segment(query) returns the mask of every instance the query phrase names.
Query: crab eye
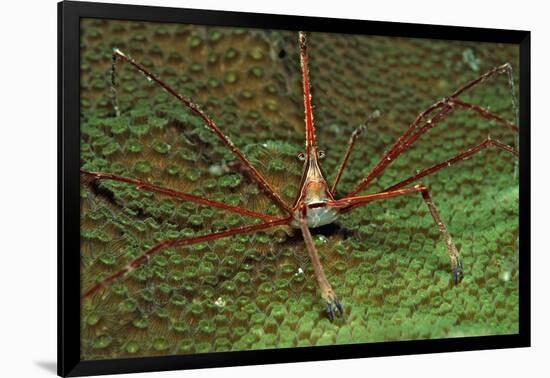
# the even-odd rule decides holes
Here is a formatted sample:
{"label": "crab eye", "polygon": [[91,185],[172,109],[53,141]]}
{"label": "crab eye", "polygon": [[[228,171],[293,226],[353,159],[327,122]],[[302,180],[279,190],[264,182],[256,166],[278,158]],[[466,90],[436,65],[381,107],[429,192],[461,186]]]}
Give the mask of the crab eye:
{"label": "crab eye", "polygon": [[301,152],[303,153],[299,153],[297,156],[297,159],[301,161],[305,161],[306,157],[305,153]]}
{"label": "crab eye", "polygon": [[318,153],[318,158],[320,159],[324,159],[326,155],[325,151],[321,150],[319,150]]}

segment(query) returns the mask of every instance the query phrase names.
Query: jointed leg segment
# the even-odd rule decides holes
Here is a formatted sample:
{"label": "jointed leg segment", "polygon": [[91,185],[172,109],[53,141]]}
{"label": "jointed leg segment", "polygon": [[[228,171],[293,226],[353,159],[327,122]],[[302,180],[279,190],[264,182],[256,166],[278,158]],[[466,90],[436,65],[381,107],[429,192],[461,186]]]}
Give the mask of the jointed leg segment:
{"label": "jointed leg segment", "polygon": [[[346,197],[351,197],[357,195],[363,188],[375,178],[393,161],[403,152],[409,148],[419,137],[435,126],[441,121],[455,108],[460,108],[465,110],[474,112],[487,119],[494,120],[502,126],[509,128],[517,132],[518,130],[517,126],[492,113],[488,110],[476,105],[465,102],[456,97],[473,88],[495,74],[502,73],[506,73],[508,78],[508,82],[511,93],[512,103],[517,122],[518,113],[514,87],[510,64],[505,64],[489,71],[459,88],[448,97],[436,102],[418,115],[415,120],[406,131],[383,156],[371,171]],[[429,116],[435,112],[437,112],[430,119]]]}
{"label": "jointed leg segment", "polygon": [[302,232],[308,253],[312,264],[322,297],[325,301],[327,314],[330,320],[334,319],[334,315],[339,316],[343,315],[343,308],[326,277],[311,235],[307,222],[307,207],[302,203],[301,209],[300,228]]}
{"label": "jointed leg segment", "polygon": [[345,152],[340,166],[338,170],[333,184],[331,188],[331,194],[335,195],[337,185],[340,179],[347,162],[358,137],[365,131],[369,123],[379,117],[380,113],[378,110],[375,110],[367,119],[366,121],[353,131],[350,137],[347,148]]}
{"label": "jointed leg segment", "polygon": [[278,218],[259,213],[240,207],[230,205],[220,202],[209,200],[209,199],[185,193],[162,187],[148,183],[144,181],[125,177],[107,173],[95,172],[89,172],[81,169],[80,173],[90,177],[96,180],[109,180],[128,183],[134,185],[139,189],[140,189],[165,195],[183,200],[226,210],[232,212],[266,221],[272,221]]}
{"label": "jointed leg segment", "polygon": [[459,258],[458,252],[452,241],[450,234],[442,221],[438,212],[429,194],[428,188],[423,185],[416,185],[415,187],[394,190],[368,195],[346,198],[339,200],[329,202],[329,205],[340,207],[345,212],[362,205],[369,203],[373,201],[415,193],[420,193],[429,210],[445,241],[451,262],[453,280],[456,285],[462,277],[462,264]]}
{"label": "jointed leg segment", "polygon": [[[113,88],[116,83],[114,70],[116,66],[116,60],[119,58],[129,63],[148,78],[177,99],[188,108],[196,115],[202,119],[207,127],[212,130],[231,151],[244,167],[259,187],[262,190],[283,210],[290,214],[292,210],[274,190],[260,173],[254,167],[245,156],[230,140],[219,128],[213,120],[201,110],[198,106],[188,98],[179,94],[167,84],[152,73],[145,67],[116,48],[113,52],[112,75],[112,80]],[[118,115],[118,105],[115,97],[115,109]]]}
{"label": "jointed leg segment", "polygon": [[235,228],[195,237],[164,241],[154,246],[138,257],[128,263],[124,268],[102,280],[83,293],[81,297],[82,300],[90,296],[101,288],[106,286],[115,280],[131,272],[152,256],[164,249],[168,248],[194,244],[217,239],[266,229],[281,225],[290,224],[291,218],[287,217],[263,223]]}
{"label": "jointed leg segment", "polygon": [[452,158],[440,163],[434,165],[404,180],[385,189],[384,192],[392,191],[403,187],[413,182],[457,163],[463,161],[487,148],[492,146],[509,153],[515,157],[519,157],[519,153],[511,147],[496,140],[494,140],[489,137],[487,139],[462,153],[459,154]]}
{"label": "jointed leg segment", "polygon": [[[486,148],[493,146],[518,157],[519,153],[511,147],[489,137],[484,141],[446,161],[432,166],[402,181],[387,188],[384,192],[363,196],[353,197],[377,176],[394,160],[414,143],[417,139],[447,116],[454,108],[458,108],[473,112],[487,119],[496,121],[500,125],[518,133],[518,127],[486,109],[474,104],[468,103],[456,98],[465,92],[473,88],[491,76],[498,73],[507,73],[513,108],[516,123],[518,119],[518,113],[512,74],[510,64],[505,64],[489,71],[472,81],[464,85],[454,92],[449,97],[437,102],[418,115],[407,131],[402,135],[365,178],[342,200],[333,201],[332,205],[340,207],[345,212],[362,205],[375,200],[388,198],[416,192],[420,192],[429,209],[432,216],[445,240],[451,261],[451,265],[455,284],[459,282],[462,276],[462,264],[459,259],[457,250],[431,199],[428,189],[421,184],[411,188],[400,189],[405,186],[428,175],[432,174],[444,168],[465,160]],[[437,113],[429,118],[433,112]]]}
{"label": "jointed leg segment", "polygon": [[[124,268],[102,280],[84,292],[81,299],[85,299],[93,294],[98,290],[130,272],[152,256],[165,248],[194,244],[215,239],[262,230],[280,225],[288,225],[291,221],[291,217],[277,218],[268,215],[262,214],[243,208],[215,201],[151,184],[141,180],[124,177],[113,174],[80,170],[82,174],[97,180],[111,180],[131,184],[141,189],[204,205],[215,207],[246,216],[264,220],[264,223],[240,227],[196,237],[166,241],[159,243],[145,252],[140,256],[128,263]],[[148,78],[176,98],[204,121],[207,127],[211,129],[240,161],[250,175],[258,185],[277,205],[290,214],[292,210],[271,187],[263,177],[251,164],[244,155],[203,111],[189,99],[179,94],[167,84],[161,80],[136,61],[115,48],[112,58],[112,89],[114,96],[114,106],[117,117],[120,113],[116,93],[116,62],[119,58],[129,63]]]}

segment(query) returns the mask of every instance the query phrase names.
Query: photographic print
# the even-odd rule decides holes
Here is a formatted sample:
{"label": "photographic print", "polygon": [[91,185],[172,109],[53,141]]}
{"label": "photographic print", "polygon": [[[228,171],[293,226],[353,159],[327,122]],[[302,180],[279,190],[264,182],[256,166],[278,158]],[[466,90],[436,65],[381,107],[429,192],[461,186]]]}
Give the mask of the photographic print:
{"label": "photographic print", "polygon": [[213,26],[91,18],[80,19],[80,359],[93,360],[323,346],[519,334],[519,45],[515,44]]}

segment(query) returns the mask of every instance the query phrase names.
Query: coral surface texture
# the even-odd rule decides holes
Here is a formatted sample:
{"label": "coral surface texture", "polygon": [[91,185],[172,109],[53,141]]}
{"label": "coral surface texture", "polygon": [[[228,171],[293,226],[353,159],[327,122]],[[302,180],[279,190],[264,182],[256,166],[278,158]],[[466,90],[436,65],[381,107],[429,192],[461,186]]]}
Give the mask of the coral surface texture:
{"label": "coral surface texture", "polygon": [[[446,244],[420,195],[415,194],[368,203],[311,232],[327,276],[344,307],[344,317],[328,320],[301,231],[283,225],[268,230],[158,251],[133,269],[81,301],[81,357],[87,359],[164,355],[518,333],[518,186],[517,159],[504,151],[491,148],[419,181],[430,189],[431,196],[461,255],[464,267],[464,281],[454,286]],[[296,199],[303,163],[295,157],[304,150],[304,111],[297,32],[85,19],[81,20],[81,166],[83,170],[121,175],[274,216],[284,215],[242,169],[232,153],[197,116],[125,61],[116,61],[116,98],[111,86],[112,51],[116,48],[138,61],[184,96],[192,97],[290,205]],[[376,109],[381,116],[360,135],[335,194],[340,199],[360,182],[422,110],[493,67],[509,62],[516,72],[519,66],[518,47],[513,45],[339,34],[311,33],[308,37],[311,91],[317,142],[327,156],[320,162],[328,182],[332,184],[352,132]],[[161,241],[201,235],[255,223],[256,219],[150,192],[130,184],[106,180],[93,180],[82,175],[80,194],[81,220],[81,289],[83,293]],[[446,160],[490,137],[516,148],[515,133],[471,111],[456,109],[387,167],[361,194],[376,193],[434,164]],[[460,98],[481,106],[515,124],[508,76],[497,74]],[[514,71],[515,89],[519,78]]]}

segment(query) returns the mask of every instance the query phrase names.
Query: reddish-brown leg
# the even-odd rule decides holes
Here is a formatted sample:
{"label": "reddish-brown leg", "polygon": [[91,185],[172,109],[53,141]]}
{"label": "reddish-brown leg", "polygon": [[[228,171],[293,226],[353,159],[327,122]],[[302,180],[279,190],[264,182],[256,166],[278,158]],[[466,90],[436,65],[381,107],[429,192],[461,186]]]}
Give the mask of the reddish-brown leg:
{"label": "reddish-brown leg", "polygon": [[127,274],[135,269],[152,256],[156,254],[160,251],[167,248],[189,245],[235,235],[243,234],[266,229],[281,225],[286,225],[290,223],[292,218],[288,217],[263,223],[235,228],[206,235],[188,238],[165,241],[157,244],[145,252],[140,256],[129,262],[124,268],[113,274],[105,278],[84,292],[81,297],[82,300],[89,297],[102,287],[106,287],[115,280]]}
{"label": "reddish-brown leg", "polygon": [[[458,96],[480,84],[491,76],[498,73],[507,73],[508,77],[509,86],[512,93],[512,102],[517,119],[517,111],[516,100],[511,71],[511,65],[505,64],[489,71],[472,81],[464,85],[454,92],[448,97],[435,103],[419,114],[407,130],[394,144],[389,151],[385,153],[381,159],[370,172],[352,191],[347,194],[347,198],[354,196],[376,177],[393,161],[403,152],[407,149],[422,135],[446,117],[453,108],[459,108],[474,112],[487,119],[494,120],[501,125],[505,127],[517,130],[517,126],[512,124],[487,110],[479,106],[467,103],[457,98]],[[427,120],[427,117],[435,111],[438,112]]]}
{"label": "reddish-brown leg", "polygon": [[510,91],[512,106],[514,114],[514,120],[515,124],[519,124],[519,117],[516,94],[515,89],[513,77],[512,68],[509,63],[505,63],[486,72],[477,78],[473,80],[459,88],[448,97],[450,98],[457,99],[461,94],[473,88],[479,84],[483,82],[495,74],[502,73],[507,75],[509,91]]}
{"label": "reddish-brown leg", "polygon": [[[242,164],[245,169],[255,181],[261,190],[265,192],[278,206],[289,214],[291,214],[292,210],[273,189],[261,174],[253,166],[244,155],[219,128],[213,120],[201,110],[198,106],[188,98],[179,94],[172,88],[142,65],[116,48],[113,53],[112,77],[113,89],[116,83],[114,71],[116,66],[116,59],[119,58],[129,63],[148,78],[177,99],[205,122],[205,125],[212,130],[231,151]],[[115,99],[116,112],[119,112]]]}
{"label": "reddish-brown leg", "polygon": [[498,123],[507,128],[513,131],[518,132],[519,130],[518,126],[490,112],[486,109],[477,105],[465,102],[459,99],[454,98],[450,102],[451,106],[464,109],[473,111],[486,118],[490,120],[494,120]]}
{"label": "reddish-brown leg", "polygon": [[367,195],[354,197],[345,198],[338,200],[328,202],[327,205],[341,208],[343,212],[349,211],[357,207],[374,201],[415,193],[421,193],[422,197],[428,208],[445,241],[451,262],[452,274],[455,285],[461,280],[462,274],[462,264],[459,258],[458,252],[452,241],[451,237],[447,229],[443,223],[435,206],[432,201],[427,187],[423,185],[417,185],[411,188],[407,188]]}
{"label": "reddish-brown leg", "polygon": [[309,255],[319,287],[321,294],[321,296],[324,300],[326,304],[326,311],[330,320],[333,320],[334,315],[339,316],[343,315],[343,308],[326,277],[322,266],[310,232],[307,221],[307,208],[303,202],[298,206],[301,210],[300,226]]}
{"label": "reddish-brown leg", "polygon": [[380,116],[380,112],[376,109],[367,119],[366,121],[353,131],[348,142],[347,148],[345,152],[340,166],[337,172],[335,179],[331,188],[331,192],[334,197],[336,192],[336,188],[339,181],[349,158],[351,152],[354,146],[357,139],[366,129],[369,123]]}
{"label": "reddish-brown leg", "polygon": [[489,137],[484,141],[446,161],[436,164],[404,180],[385,189],[384,192],[387,192],[395,190],[405,186],[413,182],[459,162],[467,159],[473,155],[487,148],[492,146],[509,153],[516,157],[519,157],[519,153],[511,147],[496,140],[494,140]]}
{"label": "reddish-brown leg", "polygon": [[187,201],[222,209],[242,215],[252,217],[266,221],[272,221],[278,218],[259,213],[240,207],[234,206],[200,197],[151,184],[144,181],[106,173],[98,172],[89,172],[84,170],[80,170],[81,174],[91,177],[96,180],[109,180],[127,183],[135,186],[140,189],[165,195]]}

